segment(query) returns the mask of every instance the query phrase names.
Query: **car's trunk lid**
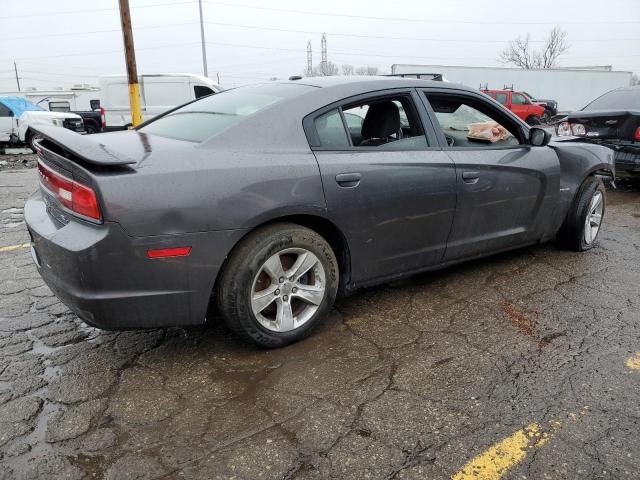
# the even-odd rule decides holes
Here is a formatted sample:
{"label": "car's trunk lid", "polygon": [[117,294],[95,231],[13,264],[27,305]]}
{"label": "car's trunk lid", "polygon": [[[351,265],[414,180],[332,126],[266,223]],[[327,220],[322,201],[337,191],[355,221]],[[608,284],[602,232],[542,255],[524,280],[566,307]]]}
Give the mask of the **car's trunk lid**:
{"label": "car's trunk lid", "polygon": [[621,140],[633,141],[636,130],[640,127],[640,111],[634,110],[596,110],[592,111],[579,111],[569,114],[567,118],[570,123],[579,123],[584,125],[586,131],[584,137],[588,138],[606,140],[614,139]]}

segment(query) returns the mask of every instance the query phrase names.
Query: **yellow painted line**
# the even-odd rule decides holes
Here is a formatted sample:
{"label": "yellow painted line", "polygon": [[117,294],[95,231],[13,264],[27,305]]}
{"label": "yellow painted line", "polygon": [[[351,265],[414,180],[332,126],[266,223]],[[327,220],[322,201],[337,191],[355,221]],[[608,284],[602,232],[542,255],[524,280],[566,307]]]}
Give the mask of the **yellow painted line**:
{"label": "yellow painted line", "polygon": [[636,352],[634,355],[627,359],[625,363],[627,367],[633,370],[640,370],[640,352]]}
{"label": "yellow painted line", "polygon": [[23,243],[25,244],[20,244],[8,246],[0,247],[0,252],[10,251],[22,248],[26,248],[30,247],[30,243]]}
{"label": "yellow painted line", "polygon": [[[452,480],[497,480],[501,478],[524,458],[530,450],[540,447],[545,444],[553,437],[554,433],[561,425],[560,421],[555,420],[550,423],[545,432],[539,423],[533,422],[491,446],[486,450],[469,461],[457,472],[452,476]],[[568,416],[574,421],[588,412],[588,407],[584,407],[578,414],[571,412]]]}

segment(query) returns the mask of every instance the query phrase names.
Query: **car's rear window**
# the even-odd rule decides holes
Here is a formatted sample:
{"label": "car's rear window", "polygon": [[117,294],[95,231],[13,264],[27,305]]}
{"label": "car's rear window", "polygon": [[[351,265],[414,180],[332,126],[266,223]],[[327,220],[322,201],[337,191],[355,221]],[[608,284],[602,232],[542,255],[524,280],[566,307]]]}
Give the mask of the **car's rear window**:
{"label": "car's rear window", "polygon": [[217,134],[262,110],[283,100],[303,94],[314,87],[298,84],[261,84],[224,91],[186,105],[140,128],[143,132],[180,140],[195,142],[200,142]]}
{"label": "car's rear window", "polygon": [[614,90],[607,93],[598,98],[582,109],[585,111],[600,110],[621,109],[628,110],[626,109],[640,110],[640,88],[635,88],[633,89],[628,89]]}

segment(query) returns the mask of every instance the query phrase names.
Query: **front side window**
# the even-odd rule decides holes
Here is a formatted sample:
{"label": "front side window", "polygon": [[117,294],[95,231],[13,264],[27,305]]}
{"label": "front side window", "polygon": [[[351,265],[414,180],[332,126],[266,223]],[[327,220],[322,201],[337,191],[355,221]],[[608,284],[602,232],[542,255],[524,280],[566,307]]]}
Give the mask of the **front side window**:
{"label": "front side window", "polygon": [[466,98],[459,95],[435,94],[427,94],[427,98],[433,109],[436,117],[450,147],[479,148],[501,146],[516,146],[520,144],[517,126],[510,122],[507,118],[503,118],[487,105],[479,100]]}
{"label": "front side window", "polygon": [[0,103],[0,117],[10,117],[12,116],[11,111],[9,108],[4,105]]}
{"label": "front side window", "polygon": [[201,142],[239,123],[266,108],[289,98],[301,95],[315,88],[300,84],[262,84],[223,91],[217,94],[200,99],[177,109],[143,126],[139,130],[146,133],[182,140],[197,142]]}
{"label": "front side window", "polygon": [[210,87],[201,85],[194,85],[194,95],[196,99],[199,98],[210,95],[214,93],[216,93]]}
{"label": "front side window", "polygon": [[526,98],[522,95],[517,93],[513,93],[512,96],[512,104],[521,105],[525,104],[527,103]]}

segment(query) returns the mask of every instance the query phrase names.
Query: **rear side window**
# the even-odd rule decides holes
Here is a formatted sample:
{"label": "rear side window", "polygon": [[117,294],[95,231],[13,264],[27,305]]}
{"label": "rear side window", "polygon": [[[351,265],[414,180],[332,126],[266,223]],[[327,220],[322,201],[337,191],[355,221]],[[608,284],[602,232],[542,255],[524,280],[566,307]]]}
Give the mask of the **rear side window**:
{"label": "rear side window", "polygon": [[299,84],[263,84],[238,88],[221,92],[215,95],[206,97],[183,106],[163,116],[140,128],[143,132],[180,140],[195,142],[201,142],[241,122],[262,110],[286,99],[300,95],[315,88]]}
{"label": "rear side window", "polygon": [[339,111],[336,109],[322,115],[315,119],[315,126],[318,133],[321,147],[349,147],[349,141]]}
{"label": "rear side window", "polygon": [[495,99],[500,103],[504,105],[507,103],[507,95],[504,93],[497,93]]}

